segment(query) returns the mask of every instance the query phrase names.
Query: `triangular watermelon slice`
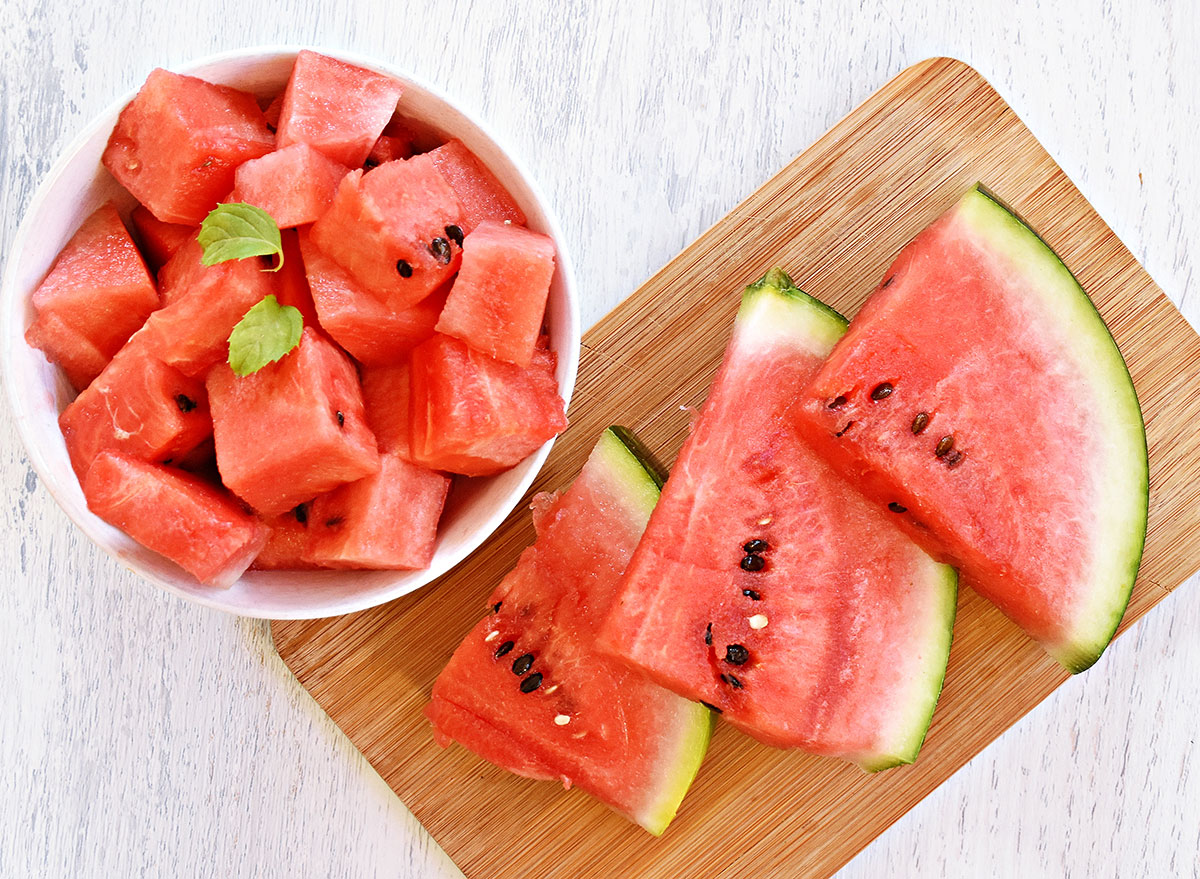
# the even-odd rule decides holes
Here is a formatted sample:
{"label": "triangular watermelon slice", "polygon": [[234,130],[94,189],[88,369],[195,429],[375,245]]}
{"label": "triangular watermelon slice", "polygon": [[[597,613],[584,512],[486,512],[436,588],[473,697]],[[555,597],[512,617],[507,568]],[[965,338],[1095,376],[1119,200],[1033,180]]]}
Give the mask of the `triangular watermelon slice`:
{"label": "triangular watermelon slice", "polygon": [[711,731],[711,712],[660,687],[593,648],[596,631],[610,605],[617,584],[659,495],[657,483],[614,430],[605,431],[573,485],[562,495],[538,495],[534,501],[534,523],[539,536],[492,595],[493,610],[467,636],[437,680],[427,712],[442,745],[455,740],[499,766],[528,778],[553,779],[581,788],[655,834],[661,834],[674,815],[704,756]]}
{"label": "triangular watermelon slice", "polygon": [[1093,664],[1110,640],[1124,612],[1140,561],[1147,516],[1147,447],[1137,398],[1121,354],[1095,308],[1068,269],[1038,236],[978,186],[903,249],[830,358],[808,387],[799,426],[832,464],[878,502],[905,508],[896,520],[926,548],[958,565],[966,582],[999,607],[1070,671],[1079,672]]}
{"label": "triangular watermelon slice", "polygon": [[811,377],[845,329],[845,319],[795,288],[786,274],[776,268],[746,290],[726,355],[698,422],[681,452],[600,635],[600,645],[677,692],[711,704],[740,729],[768,744],[850,759],[871,771],[914,761],[929,724],[945,673],[956,603],[955,571],[932,560],[894,525],[894,513],[865,500],[798,439],[790,424],[797,390]]}

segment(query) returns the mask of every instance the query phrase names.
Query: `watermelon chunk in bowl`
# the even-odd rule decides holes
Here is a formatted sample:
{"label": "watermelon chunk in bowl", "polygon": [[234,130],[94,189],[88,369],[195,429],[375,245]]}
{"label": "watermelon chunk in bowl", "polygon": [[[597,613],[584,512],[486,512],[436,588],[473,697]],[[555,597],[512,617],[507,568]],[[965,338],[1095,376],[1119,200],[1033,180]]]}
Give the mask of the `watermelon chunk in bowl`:
{"label": "watermelon chunk in bowl", "polygon": [[[90,214],[111,199],[126,220],[136,203],[102,166],[100,160],[119,114],[136,93],[130,91],[102,113],[59,157],[28,207],[3,272],[4,343],[1,362],[16,421],[31,464],[56,501],[91,540],[123,564],[168,591],[199,603],[248,616],[279,619],[316,618],[362,610],[408,593],[442,575],[478,547],[522,497],[549,453],[549,442],[512,469],[493,477],[456,480],[445,507],[433,560],[424,571],[248,571],[225,591],[201,585],[189,574],[90,513],[72,468],[57,418],[76,395],[63,372],[26,344],[22,335],[35,317],[30,297],[68,240]],[[572,268],[558,223],[526,170],[475,120],[434,89],[387,65],[341,53],[325,53],[345,62],[399,79],[403,86],[397,112],[445,141],[458,138],[493,172],[526,215],[529,227],[556,240],[556,267],[545,317],[551,345],[557,356],[554,374],[563,402],[569,402],[578,363],[579,321]],[[251,93],[261,100],[283,93],[299,51],[296,47],[251,48],[212,56],[181,68],[180,72]]]}

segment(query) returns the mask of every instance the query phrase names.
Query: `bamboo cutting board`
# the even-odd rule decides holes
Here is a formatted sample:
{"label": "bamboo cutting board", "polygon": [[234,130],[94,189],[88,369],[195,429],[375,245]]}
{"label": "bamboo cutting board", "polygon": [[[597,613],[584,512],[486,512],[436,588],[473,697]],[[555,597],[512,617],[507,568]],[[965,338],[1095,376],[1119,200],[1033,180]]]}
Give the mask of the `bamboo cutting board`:
{"label": "bamboo cutting board", "polygon": [[[617,422],[635,431],[664,462],[672,461],[687,432],[687,407],[700,406],[724,350],[743,286],[776,264],[786,268],[800,287],[848,315],[854,314],[902,245],[980,180],[1036,227],[1081,281],[1109,325],[1129,365],[1145,415],[1150,454],[1150,518],[1145,555],[1122,632],[1200,565],[1200,339],[1005,103],[977,73],[960,62],[939,57],[901,73],[683,252],[586,334],[569,430],[559,439],[534,491],[567,485],[603,428]],[[274,622],[271,630],[284,661],[469,877],[804,877],[829,875],[1064,681],[1067,675],[982,598],[962,588],[946,685],[917,764],[869,776],[847,763],[768,749],[721,724],[677,821],[657,840],[582,794],[509,776],[457,747],[437,748],[422,713],[436,674],[484,610],[486,597],[534,535],[524,503],[478,553],[429,588],[380,608],[331,620]]]}

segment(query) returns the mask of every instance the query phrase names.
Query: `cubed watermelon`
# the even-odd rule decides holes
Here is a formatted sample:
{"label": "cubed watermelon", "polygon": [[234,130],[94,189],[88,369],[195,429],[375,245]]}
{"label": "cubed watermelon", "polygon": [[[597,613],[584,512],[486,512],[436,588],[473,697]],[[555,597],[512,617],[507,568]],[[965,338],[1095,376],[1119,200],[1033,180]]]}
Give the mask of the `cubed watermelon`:
{"label": "cubed watermelon", "polygon": [[308,281],[304,259],[299,243],[297,229],[281,229],[281,242],[283,253],[283,266],[271,276],[273,292],[280,305],[296,307],[301,313],[304,326],[318,326],[319,322]]}
{"label": "cubed watermelon", "polygon": [[388,366],[366,366],[361,371],[361,383],[368,426],[375,435],[380,452],[396,452],[411,459],[410,367],[406,357],[403,362]]}
{"label": "cubed watermelon", "polygon": [[506,221],[516,225],[526,225],[526,218],[514,199],[494,175],[460,140],[454,139],[428,153],[430,159],[449,184],[462,205],[462,221],[459,225],[467,234],[485,220]]}
{"label": "cubed watermelon", "polygon": [[150,270],[156,273],[187,240],[196,236],[198,232],[197,227],[187,225],[163,222],[156,217],[143,205],[138,205],[131,213],[130,217],[141,252]]}
{"label": "cubed watermelon", "polygon": [[48,275],[31,297],[37,315],[24,336],[29,344],[43,351],[49,360],[62,366],[74,388],[84,389],[159,305],[159,296],[140,254],[113,204],[108,202],[86,219],[58,256]]}
{"label": "cubed watermelon", "polygon": [[282,92],[272,98],[263,109],[264,118],[268,126],[274,131],[278,128],[280,117],[281,116],[284,93]]}
{"label": "cubed watermelon", "polygon": [[242,162],[262,156],[274,149],[274,139],[252,94],[156,68],[120,115],[101,161],[123,186],[162,221],[197,226],[232,188],[235,170]]}
{"label": "cubed watermelon", "polygon": [[353,171],[342,180],[329,210],[311,227],[312,239],[322,251],[350,272],[361,286],[396,310],[418,303],[456,273],[461,258],[460,207],[456,196],[425,154],[407,160],[388,162],[368,172]]}
{"label": "cubed watermelon", "polygon": [[409,158],[413,155],[412,140],[407,138],[382,134],[377,139],[364,163],[364,167],[368,169],[390,161]]}
{"label": "cubed watermelon", "polygon": [[434,551],[437,526],[450,484],[449,477],[408,461],[397,452],[381,455],[381,465],[378,473],[340,487],[315,499],[309,507],[309,544],[303,558],[320,566],[389,569],[420,569],[428,566]]}
{"label": "cubed watermelon", "polygon": [[309,504],[301,504],[282,515],[264,520],[270,532],[266,544],[250,566],[256,570],[294,570],[315,569],[321,566],[303,559],[309,543],[308,518]]}
{"label": "cubed watermelon", "polygon": [[375,439],[366,424],[362,396],[355,368],[346,355],[312,328],[305,328],[299,346],[280,360],[246,377],[236,376],[226,363],[217,364],[208,374],[207,385],[212,411],[218,467],[224,484],[264,516],[276,516],[333,488],[378,472],[379,460]]}
{"label": "cubed watermelon", "polygon": [[145,344],[162,360],[188,375],[199,376],[215,363],[227,358],[229,334],[248,310],[266,295],[273,292],[271,275],[256,258],[230,261],[206,267],[201,263],[202,249],[197,240],[191,239],[177,252],[160,271],[159,281],[164,306],[154,313],[145,325]]}
{"label": "cubed watermelon", "polygon": [[82,487],[90,510],[143,545],[175,562],[205,584],[224,588],[236,581],[263,547],[268,537],[268,528],[247,512],[228,494],[192,474],[107,451],[95,460]]}
{"label": "cubed watermelon", "polygon": [[550,283],[554,272],[555,247],[550,238],[524,228],[486,220],[466,237],[461,268],[436,327],[437,331],[459,338],[478,351],[521,366],[529,366],[542,326]]}
{"label": "cubed watermelon", "polygon": [[568,426],[554,375],[555,355],[539,347],[529,367],[524,368],[489,357],[448,336],[439,333],[414,349],[411,355],[411,383],[412,450],[414,460],[434,469],[472,476],[492,475],[516,464]]}
{"label": "cubed watermelon", "polygon": [[303,142],[290,145],[241,165],[236,172],[234,189],[228,201],[249,203],[267,211],[281,229],[313,222],[328,208],[339,183],[349,170]]}
{"label": "cubed watermelon", "polygon": [[402,84],[395,79],[307,50],[301,50],[298,55],[284,95],[277,131],[278,146],[283,147],[296,143],[307,143],[342,165],[357,168],[364,163],[374,143],[394,113],[402,91]]}
{"label": "cubed watermelon", "polygon": [[81,480],[98,454],[105,450],[113,450],[146,461],[158,462],[183,457],[211,434],[212,427],[204,384],[163,363],[148,352],[143,333],[138,333],[122,348],[96,379],[61,413],[59,421],[73,468]]}
{"label": "cubed watermelon", "polygon": [[399,309],[392,309],[364,290],[349,273],[322,252],[303,228],[299,233],[300,247],[312,297],[322,328],[355,358],[365,364],[390,364],[402,359],[412,347],[432,336],[449,291],[448,283],[414,305]]}

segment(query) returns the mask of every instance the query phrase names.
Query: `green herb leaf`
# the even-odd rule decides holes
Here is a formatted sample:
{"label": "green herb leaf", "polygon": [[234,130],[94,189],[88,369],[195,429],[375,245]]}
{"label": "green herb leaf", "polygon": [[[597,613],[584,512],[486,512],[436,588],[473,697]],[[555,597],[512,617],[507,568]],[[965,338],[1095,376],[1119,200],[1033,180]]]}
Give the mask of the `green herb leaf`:
{"label": "green herb leaf", "polygon": [[236,374],[243,377],[256,372],[268,364],[279,360],[299,344],[303,328],[303,319],[300,311],[293,306],[280,306],[274,295],[268,295],[249,309],[230,334],[228,363]]}
{"label": "green herb leaf", "polygon": [[202,263],[207,266],[231,260],[266,255],[279,255],[278,264],[270,271],[277,271],[284,265],[280,231],[275,221],[266,211],[247,203],[219,204],[202,222],[198,238],[203,250]]}

